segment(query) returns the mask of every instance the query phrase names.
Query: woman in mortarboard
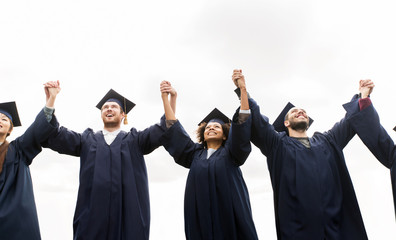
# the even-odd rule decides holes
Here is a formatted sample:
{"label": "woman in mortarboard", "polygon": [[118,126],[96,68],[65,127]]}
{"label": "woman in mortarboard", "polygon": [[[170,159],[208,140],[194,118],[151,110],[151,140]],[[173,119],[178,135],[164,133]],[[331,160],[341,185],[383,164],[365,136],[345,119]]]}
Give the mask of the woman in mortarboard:
{"label": "woman in mortarboard", "polygon": [[36,155],[41,152],[41,145],[56,128],[58,126],[52,121],[48,121],[47,115],[52,115],[55,99],[60,90],[59,82],[53,82],[49,84],[57,87],[49,87],[48,83],[44,85],[47,99],[45,108],[40,111],[32,125],[28,128],[24,134],[13,141],[9,142],[5,139],[11,134],[13,127],[21,126],[21,124],[15,102],[0,103],[0,239],[9,240],[34,240],[41,239],[38,220],[34,198],[29,166]]}
{"label": "woman in mortarboard", "polygon": [[198,143],[193,142],[175,117],[174,110],[175,104],[169,102],[168,96],[170,92],[171,98],[176,95],[174,90],[169,82],[165,81],[161,83],[161,89],[168,129],[161,139],[164,146],[179,165],[190,169],[186,183],[184,207],[185,223],[185,238],[194,240],[203,239],[225,239],[229,240],[238,239],[245,240],[258,239],[252,216],[248,190],[239,167],[245,162],[251,150],[250,140],[250,127],[251,121],[247,93],[244,78],[238,82],[241,89],[241,106],[239,112],[235,115],[234,120],[231,124],[229,119],[216,108],[200,123],[197,131]]}

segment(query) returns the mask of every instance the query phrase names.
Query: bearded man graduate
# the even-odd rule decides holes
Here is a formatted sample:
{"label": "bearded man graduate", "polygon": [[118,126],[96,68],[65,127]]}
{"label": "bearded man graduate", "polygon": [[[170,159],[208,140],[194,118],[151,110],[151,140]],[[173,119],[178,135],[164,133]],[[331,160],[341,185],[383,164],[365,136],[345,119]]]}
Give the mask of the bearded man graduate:
{"label": "bearded man graduate", "polygon": [[[56,97],[60,90],[59,82],[45,83],[46,102],[46,106],[40,111],[35,120],[27,129],[24,134],[9,143],[6,139],[11,133],[14,127],[20,127],[21,123],[15,102],[0,103],[0,239],[9,240],[37,240],[41,239],[39,225],[33,191],[33,186],[29,167],[33,160],[42,150],[42,144],[46,141],[50,134],[56,130],[56,121],[48,119],[45,115],[52,115],[54,104]],[[48,87],[50,85],[55,87]]]}
{"label": "bearded man graduate", "polygon": [[[355,134],[349,123],[344,119],[337,123],[328,131],[323,133],[315,132],[312,137],[307,137],[307,130],[311,122],[305,110],[288,104],[276,121],[271,125],[266,117],[261,115],[259,105],[252,99],[248,99],[252,114],[251,140],[267,158],[267,162],[273,189],[276,226],[278,240],[296,239],[301,240],[366,240],[367,236],[351,180],[347,168],[342,151]],[[235,84],[239,78],[244,78],[241,70],[234,70],[232,78]]]}
{"label": "bearded man graduate", "polygon": [[[348,120],[352,127],[356,132],[362,141],[379,161],[381,163],[390,170],[391,181],[393,193],[395,215],[396,213],[396,169],[395,165],[396,157],[396,147],[393,141],[381,124],[378,114],[373,105],[369,96],[374,88],[374,83],[370,80],[361,80],[359,88],[360,92],[359,101],[354,101],[349,104],[346,104],[345,107],[350,113],[352,115]],[[394,130],[396,130],[395,126]]]}
{"label": "bearded man graduate", "polygon": [[[126,114],[136,105],[111,89],[96,107],[101,110],[101,116],[104,126],[102,131],[95,132],[89,128],[80,134],[61,126],[55,135],[48,140],[48,147],[60,153],[80,157],[80,182],[73,226],[75,240],[94,240],[149,239],[150,215],[148,183],[146,166],[143,156],[151,152],[161,145],[159,140],[164,130],[157,124],[139,132],[134,128],[127,132],[121,130],[121,121],[126,118]],[[163,117],[160,121],[165,121]]]}

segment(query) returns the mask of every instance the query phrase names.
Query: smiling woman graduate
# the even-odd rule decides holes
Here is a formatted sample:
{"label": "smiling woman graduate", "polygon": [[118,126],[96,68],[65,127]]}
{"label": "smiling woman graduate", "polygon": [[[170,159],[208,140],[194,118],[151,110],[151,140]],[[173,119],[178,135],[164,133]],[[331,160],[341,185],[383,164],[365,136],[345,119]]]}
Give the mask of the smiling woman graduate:
{"label": "smiling woman graduate", "polygon": [[41,239],[31,177],[29,167],[33,159],[42,149],[41,145],[57,127],[53,122],[48,122],[46,115],[46,111],[51,111],[48,107],[52,108],[57,94],[61,88],[50,88],[50,91],[46,86],[47,100],[46,107],[40,111],[32,125],[28,128],[24,134],[9,143],[6,139],[15,127],[21,126],[21,124],[15,102],[0,103],[0,239],[9,240],[36,240]]}
{"label": "smiling woman graduate", "polygon": [[[185,238],[194,240],[203,239],[225,239],[229,240],[238,239],[245,240],[258,239],[252,216],[248,190],[243,178],[240,168],[247,158],[251,150],[250,140],[250,120],[249,108],[246,90],[242,91],[241,112],[237,114],[242,121],[230,124],[230,120],[218,110],[214,109],[199,125],[197,133],[199,143],[194,143],[177,120],[173,111],[175,106],[171,106],[168,99],[168,93],[171,93],[171,101],[175,91],[168,82],[164,81],[161,85],[162,96],[168,130],[161,139],[164,146],[178,164],[190,169],[186,183],[184,207],[185,223]],[[245,86],[244,81],[239,84]]]}

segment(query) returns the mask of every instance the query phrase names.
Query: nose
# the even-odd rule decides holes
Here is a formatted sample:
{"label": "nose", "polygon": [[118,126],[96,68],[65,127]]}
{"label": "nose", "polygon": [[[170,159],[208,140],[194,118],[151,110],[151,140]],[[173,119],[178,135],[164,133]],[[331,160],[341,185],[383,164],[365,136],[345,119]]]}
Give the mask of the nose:
{"label": "nose", "polygon": [[301,109],[299,109],[297,113],[299,114],[303,114],[304,116],[304,111]]}

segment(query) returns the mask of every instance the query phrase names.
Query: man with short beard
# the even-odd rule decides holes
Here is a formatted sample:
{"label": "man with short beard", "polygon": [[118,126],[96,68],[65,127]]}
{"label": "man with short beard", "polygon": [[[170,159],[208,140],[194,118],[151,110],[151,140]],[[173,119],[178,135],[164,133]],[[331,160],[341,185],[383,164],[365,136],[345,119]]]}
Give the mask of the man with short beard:
{"label": "man with short beard", "polygon": [[[120,130],[123,118],[125,124],[126,114],[136,105],[115,91],[111,89],[96,106],[101,112],[101,117],[104,125],[103,130],[94,132],[90,127],[80,134],[61,126],[49,140],[47,147],[60,153],[80,157],[80,182],[73,224],[74,240],[110,240],[133,239],[145,240],[149,239],[150,215],[149,195],[147,173],[144,156],[150,153],[161,145],[159,140],[164,131],[159,124],[153,125],[142,131],[138,131],[133,127],[128,132]],[[166,121],[162,117],[160,121]]]}
{"label": "man with short beard", "polygon": [[[323,133],[315,132],[311,138],[307,137],[307,130],[312,122],[304,110],[296,107],[289,103],[271,126],[267,117],[261,115],[259,106],[253,99],[249,99],[252,117],[251,140],[267,158],[267,162],[273,189],[276,226],[278,239],[285,240],[365,240],[367,236],[352,183],[345,162],[342,150],[355,134],[347,119],[350,109],[347,109],[347,117],[338,122],[328,131]],[[234,82],[243,76],[241,70],[234,70],[232,78]],[[366,89],[358,89],[362,92]]]}

